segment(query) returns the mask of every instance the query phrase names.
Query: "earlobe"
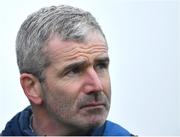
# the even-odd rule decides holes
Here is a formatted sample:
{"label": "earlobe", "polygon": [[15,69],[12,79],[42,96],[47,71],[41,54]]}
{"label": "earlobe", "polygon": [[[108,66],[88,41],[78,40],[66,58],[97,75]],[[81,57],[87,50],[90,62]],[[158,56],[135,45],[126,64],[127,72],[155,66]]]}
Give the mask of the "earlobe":
{"label": "earlobe", "polygon": [[25,94],[30,101],[35,104],[38,105],[42,104],[41,86],[39,81],[34,75],[26,73],[22,73],[24,74],[21,74],[20,78],[20,82]]}

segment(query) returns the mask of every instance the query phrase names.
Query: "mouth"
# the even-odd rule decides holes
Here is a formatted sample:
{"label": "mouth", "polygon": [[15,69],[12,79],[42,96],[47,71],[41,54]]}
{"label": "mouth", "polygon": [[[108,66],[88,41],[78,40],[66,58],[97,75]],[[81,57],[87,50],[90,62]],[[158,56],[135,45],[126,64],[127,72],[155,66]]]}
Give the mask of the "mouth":
{"label": "mouth", "polygon": [[105,103],[99,102],[90,102],[92,103],[88,103],[86,104],[81,106],[80,109],[82,109],[87,108],[87,109],[100,108],[105,107]]}

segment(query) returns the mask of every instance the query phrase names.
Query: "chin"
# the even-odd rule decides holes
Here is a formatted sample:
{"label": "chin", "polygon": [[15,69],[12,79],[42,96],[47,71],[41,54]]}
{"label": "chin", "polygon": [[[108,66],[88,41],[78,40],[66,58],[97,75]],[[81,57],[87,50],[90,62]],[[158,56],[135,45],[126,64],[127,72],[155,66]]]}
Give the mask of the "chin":
{"label": "chin", "polygon": [[78,122],[79,127],[83,128],[84,127],[89,129],[98,127],[102,126],[105,122],[108,114],[108,111],[101,110],[101,111],[95,109],[91,110],[85,111],[86,112],[78,116],[78,119],[76,116],[76,125]]}
{"label": "chin", "polygon": [[87,120],[86,123],[87,121],[86,125],[92,128],[98,127],[102,126],[105,122],[106,118],[105,116],[95,116],[97,117],[93,117]]}

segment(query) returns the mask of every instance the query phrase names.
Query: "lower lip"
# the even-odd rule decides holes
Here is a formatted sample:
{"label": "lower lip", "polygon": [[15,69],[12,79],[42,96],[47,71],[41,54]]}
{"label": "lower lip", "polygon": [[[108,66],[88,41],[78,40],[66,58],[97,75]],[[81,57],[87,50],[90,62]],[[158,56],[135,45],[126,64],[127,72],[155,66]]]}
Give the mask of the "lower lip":
{"label": "lower lip", "polygon": [[91,109],[104,108],[104,105],[88,105],[81,108],[82,109]]}

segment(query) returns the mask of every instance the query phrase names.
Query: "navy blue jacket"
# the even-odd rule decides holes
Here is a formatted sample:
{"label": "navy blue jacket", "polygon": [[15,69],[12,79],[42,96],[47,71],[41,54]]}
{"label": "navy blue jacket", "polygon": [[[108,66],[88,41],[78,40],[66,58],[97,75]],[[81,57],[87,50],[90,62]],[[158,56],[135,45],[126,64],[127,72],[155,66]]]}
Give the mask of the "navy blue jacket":
{"label": "navy blue jacket", "polygon": [[[31,107],[28,107],[21,112],[20,112],[11,119],[7,124],[5,128],[2,132],[1,135],[4,136],[36,136],[37,134],[32,131],[29,125],[30,125],[30,116],[32,115],[32,111]],[[90,136],[131,136],[131,135],[128,131],[121,127],[121,126],[109,121],[107,121],[99,128],[94,129],[90,134]]]}

